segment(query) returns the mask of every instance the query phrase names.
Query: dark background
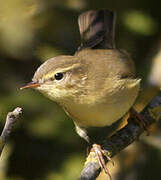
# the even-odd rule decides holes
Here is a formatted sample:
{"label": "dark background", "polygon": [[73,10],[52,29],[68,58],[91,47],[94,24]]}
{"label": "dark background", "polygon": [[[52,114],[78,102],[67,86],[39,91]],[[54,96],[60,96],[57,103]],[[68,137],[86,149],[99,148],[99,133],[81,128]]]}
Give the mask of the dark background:
{"label": "dark background", "polygon": [[[161,5],[161,1],[145,0],[114,0],[110,1],[106,0],[13,0],[0,1],[0,130],[4,126],[6,114],[18,106],[23,107],[23,112],[12,134],[10,139],[3,152],[0,162],[0,180],[7,180],[69,180],[76,179],[79,175],[84,163],[86,155],[86,144],[75,132],[73,123],[56,104],[52,102],[34,90],[28,90],[20,91],[19,88],[26,83],[31,81],[33,75],[38,66],[48,58],[63,54],[71,55],[76,51],[80,43],[80,39],[77,22],[78,15],[86,10],[93,9],[110,9],[117,12],[116,36],[117,46],[129,51],[136,63],[138,76],[143,79],[142,86],[147,82],[148,77],[151,67],[153,57],[158,53],[160,44],[161,26],[161,14],[160,9]],[[153,127],[152,140],[146,137],[130,146],[115,158],[115,167],[109,167],[113,178],[119,180],[153,180],[151,179],[159,180],[161,176],[161,139],[158,135],[159,127]],[[98,179],[105,179],[104,174]],[[157,140],[155,144],[151,143]]]}

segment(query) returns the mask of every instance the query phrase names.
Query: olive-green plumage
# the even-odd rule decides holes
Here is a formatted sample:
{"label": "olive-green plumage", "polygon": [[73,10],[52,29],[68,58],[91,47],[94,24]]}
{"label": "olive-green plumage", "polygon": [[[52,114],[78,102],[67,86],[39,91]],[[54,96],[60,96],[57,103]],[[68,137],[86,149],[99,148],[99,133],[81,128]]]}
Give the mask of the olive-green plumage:
{"label": "olive-green plumage", "polygon": [[54,101],[61,105],[68,115],[72,117],[76,126],[77,131],[79,135],[89,141],[89,138],[86,131],[87,127],[101,127],[108,126],[115,122],[128,112],[137,97],[139,90],[140,79],[136,79],[135,74],[135,69],[134,64],[127,52],[115,48],[114,38],[115,18],[114,13],[110,11],[104,10],[102,11],[89,11],[79,16],[79,25],[82,42],[77,52],[72,56],[59,56],[48,60],[38,68],[32,80],[32,85],[28,85],[25,87],[34,87]]}

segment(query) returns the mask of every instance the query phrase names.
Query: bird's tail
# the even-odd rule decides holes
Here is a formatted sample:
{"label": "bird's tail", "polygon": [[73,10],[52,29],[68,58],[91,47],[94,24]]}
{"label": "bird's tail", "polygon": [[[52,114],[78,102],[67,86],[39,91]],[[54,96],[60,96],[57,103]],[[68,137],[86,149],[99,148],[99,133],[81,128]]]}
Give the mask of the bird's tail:
{"label": "bird's tail", "polygon": [[116,16],[114,12],[107,10],[103,10],[95,11],[91,10],[81,14],[78,19],[79,28],[81,37],[81,45],[79,49],[87,48],[102,49],[111,49],[115,48],[115,22]]}

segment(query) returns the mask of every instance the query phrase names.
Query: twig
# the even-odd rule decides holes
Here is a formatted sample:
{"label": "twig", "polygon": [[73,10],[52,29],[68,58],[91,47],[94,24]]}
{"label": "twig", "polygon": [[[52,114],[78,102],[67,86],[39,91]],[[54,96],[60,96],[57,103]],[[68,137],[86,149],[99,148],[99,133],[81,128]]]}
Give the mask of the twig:
{"label": "twig", "polygon": [[14,109],[14,111],[8,113],[6,118],[6,122],[0,137],[0,157],[1,155],[1,154],[6,143],[13,129],[15,123],[17,119],[22,112],[22,108],[18,107]]}
{"label": "twig", "polygon": [[[143,133],[144,129],[141,127],[135,122],[131,120],[131,122],[129,119],[129,123],[123,128],[117,132],[112,136],[110,138],[106,139],[102,142],[99,143],[101,146],[103,150],[107,151],[109,157],[112,157],[119,153],[120,151],[124,149],[130,144],[136,140],[137,140],[139,136]],[[153,99],[141,113],[145,118],[144,117],[144,121],[147,126],[148,127],[157,120],[160,120],[161,118],[161,90],[158,95]],[[101,170],[99,164],[95,155],[93,152],[90,152],[89,157],[88,155],[87,160],[79,178],[79,180],[95,180],[98,176]]]}

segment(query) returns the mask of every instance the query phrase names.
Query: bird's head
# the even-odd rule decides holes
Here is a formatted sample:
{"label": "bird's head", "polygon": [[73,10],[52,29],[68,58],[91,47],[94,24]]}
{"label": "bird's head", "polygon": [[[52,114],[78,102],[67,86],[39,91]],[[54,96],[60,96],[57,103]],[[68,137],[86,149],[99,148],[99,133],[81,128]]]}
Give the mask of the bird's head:
{"label": "bird's head", "polygon": [[29,88],[33,88],[38,90],[47,96],[54,101],[63,103],[63,101],[67,101],[71,99],[75,99],[85,91],[85,84],[87,79],[87,75],[86,74],[88,66],[83,63],[77,58],[73,56],[59,56],[48,60],[39,67],[35,73],[31,82],[20,88],[22,89]]}

